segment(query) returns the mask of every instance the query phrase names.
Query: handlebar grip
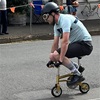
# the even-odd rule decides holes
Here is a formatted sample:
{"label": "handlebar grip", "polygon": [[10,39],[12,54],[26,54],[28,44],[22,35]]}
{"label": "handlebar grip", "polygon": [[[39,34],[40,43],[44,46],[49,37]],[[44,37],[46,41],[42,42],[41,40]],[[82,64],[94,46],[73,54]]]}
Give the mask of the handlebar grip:
{"label": "handlebar grip", "polygon": [[54,64],[53,61],[49,61],[46,65],[48,67],[52,64]]}

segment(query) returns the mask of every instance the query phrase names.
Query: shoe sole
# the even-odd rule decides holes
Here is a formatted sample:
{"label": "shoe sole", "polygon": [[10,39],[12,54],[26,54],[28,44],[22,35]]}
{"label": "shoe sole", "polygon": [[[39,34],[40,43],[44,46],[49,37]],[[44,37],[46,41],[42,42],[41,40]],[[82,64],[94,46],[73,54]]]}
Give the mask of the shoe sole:
{"label": "shoe sole", "polygon": [[4,35],[5,34],[0,34],[0,35]]}

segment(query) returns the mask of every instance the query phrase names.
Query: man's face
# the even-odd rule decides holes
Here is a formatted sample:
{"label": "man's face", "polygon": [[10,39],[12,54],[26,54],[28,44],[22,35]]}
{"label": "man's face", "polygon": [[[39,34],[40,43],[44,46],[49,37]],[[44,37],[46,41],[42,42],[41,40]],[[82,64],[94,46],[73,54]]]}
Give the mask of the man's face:
{"label": "man's face", "polygon": [[48,22],[49,24],[53,24],[53,16],[49,14],[44,14],[43,16],[43,20],[44,18],[45,22]]}

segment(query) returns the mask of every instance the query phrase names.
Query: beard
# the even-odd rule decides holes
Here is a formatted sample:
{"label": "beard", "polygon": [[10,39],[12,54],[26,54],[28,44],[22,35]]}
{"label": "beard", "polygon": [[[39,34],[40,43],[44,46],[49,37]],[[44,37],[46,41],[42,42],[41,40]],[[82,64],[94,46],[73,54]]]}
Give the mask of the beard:
{"label": "beard", "polygon": [[47,21],[49,24],[54,26],[55,24],[55,18],[56,17],[52,16],[52,20],[47,20]]}

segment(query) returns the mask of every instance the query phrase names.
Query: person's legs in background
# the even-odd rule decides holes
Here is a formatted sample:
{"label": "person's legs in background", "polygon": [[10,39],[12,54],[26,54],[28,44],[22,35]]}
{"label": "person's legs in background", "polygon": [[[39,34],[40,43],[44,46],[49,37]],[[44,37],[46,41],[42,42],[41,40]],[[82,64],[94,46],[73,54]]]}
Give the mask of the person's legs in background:
{"label": "person's legs in background", "polygon": [[73,14],[73,6],[72,5],[68,5],[68,14]]}
{"label": "person's legs in background", "polygon": [[2,18],[2,33],[4,34],[8,34],[7,31],[7,10],[3,10],[2,13],[1,20]]}
{"label": "person's legs in background", "polygon": [[4,35],[2,33],[2,29],[1,18],[1,9],[0,12],[0,35]]}
{"label": "person's legs in background", "polygon": [[76,15],[77,9],[77,8],[73,6],[73,11],[72,15],[76,16],[78,15]]}

